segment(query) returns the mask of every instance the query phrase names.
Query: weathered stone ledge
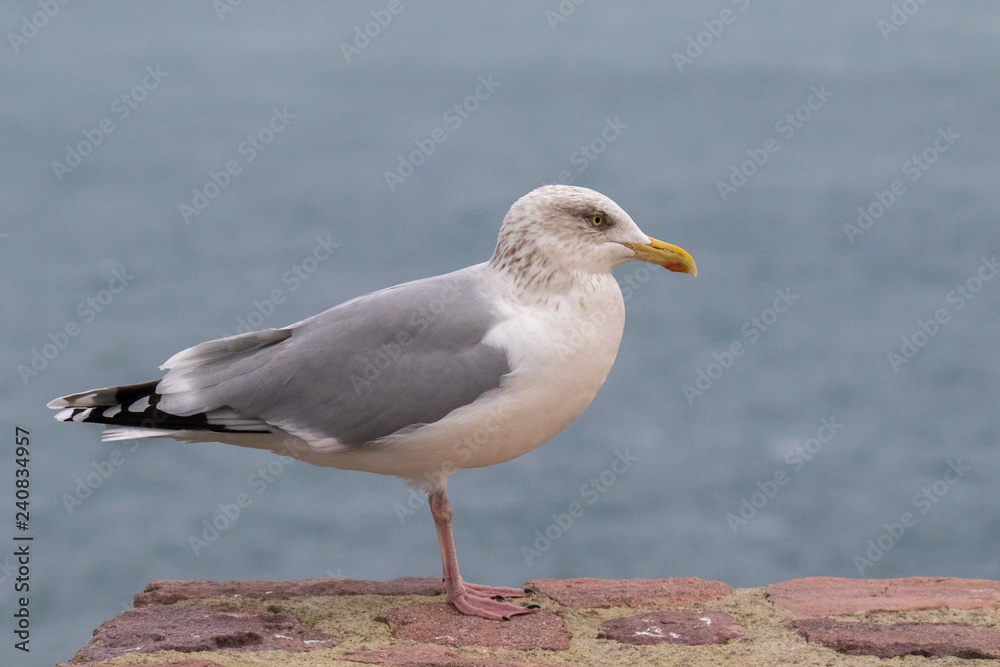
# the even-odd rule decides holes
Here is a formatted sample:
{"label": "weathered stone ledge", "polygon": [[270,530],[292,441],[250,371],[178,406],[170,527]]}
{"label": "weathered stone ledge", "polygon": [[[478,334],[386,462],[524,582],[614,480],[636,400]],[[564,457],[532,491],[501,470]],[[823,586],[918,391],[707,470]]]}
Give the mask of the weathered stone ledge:
{"label": "weathered stone ledge", "polygon": [[788,581],[763,588],[734,590],[723,583],[692,578],[644,580],[536,580],[525,583],[532,593],[519,604],[538,604],[540,611],[501,623],[463,616],[442,600],[440,579],[404,578],[381,582],[334,579],[313,579],[289,582],[207,582],[157,581],[135,596],[134,608],[102,624],[69,664],[95,667],[142,664],[181,667],[360,665],[476,667],[559,665],[916,665],[983,665],[982,660],[1000,660],[1000,581],[918,577],[884,581],[815,577]]}

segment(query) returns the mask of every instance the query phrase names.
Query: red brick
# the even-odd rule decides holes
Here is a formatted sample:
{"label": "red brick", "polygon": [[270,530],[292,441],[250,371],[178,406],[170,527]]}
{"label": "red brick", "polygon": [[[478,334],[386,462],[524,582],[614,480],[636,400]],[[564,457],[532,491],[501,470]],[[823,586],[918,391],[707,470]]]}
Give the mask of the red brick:
{"label": "red brick", "polygon": [[876,580],[823,577],[813,577],[792,580],[770,586],[766,590],[772,603],[801,617],[861,613],[881,611],[912,611],[938,609],[995,609],[1000,607],[1000,582],[989,580],[922,577]]}
{"label": "red brick", "polygon": [[640,645],[653,645],[662,643],[692,645],[723,644],[735,639],[743,639],[737,621],[728,613],[716,611],[687,611],[672,610],[650,612],[629,617],[614,619],[602,623],[598,638],[611,639],[625,644]]}
{"label": "red brick", "polygon": [[846,622],[825,618],[793,619],[787,623],[788,627],[806,639],[846,655],[868,655],[886,658],[911,655],[929,657],[953,656],[970,659],[1000,659],[1000,628],[973,627],[962,623],[914,623],[878,624],[863,622]]}
{"label": "red brick", "polygon": [[125,612],[98,627],[89,643],[77,655],[85,661],[90,662],[109,659],[127,653],[150,653],[160,651],[173,650],[185,653],[225,649],[244,651],[278,650],[298,652],[337,646],[338,638],[305,625],[289,615],[263,612],[244,612],[188,606],[168,606],[155,605]]}
{"label": "red brick", "polygon": [[561,618],[550,612],[542,610],[531,614],[513,616],[509,621],[494,621],[459,613],[452,605],[444,602],[397,607],[389,611],[379,620],[387,621],[395,639],[458,646],[481,646],[525,650],[541,649],[564,650],[568,648],[570,636]]}
{"label": "red brick", "polygon": [[339,578],[327,579],[308,579],[284,582],[268,581],[231,581],[222,583],[210,581],[183,581],[163,580],[149,583],[143,592],[134,596],[134,607],[140,607],[155,604],[171,604],[185,600],[240,596],[248,598],[271,599],[284,599],[302,596],[378,595],[418,595],[431,596],[443,594],[442,579],[426,577],[403,577],[386,582],[355,580]]}
{"label": "red brick", "polygon": [[683,578],[618,580],[587,578],[561,580],[547,579],[528,581],[526,587],[544,594],[564,606],[578,608],[633,607],[663,605],[680,606],[718,598],[730,594],[733,590],[727,585],[719,582],[694,578]]}

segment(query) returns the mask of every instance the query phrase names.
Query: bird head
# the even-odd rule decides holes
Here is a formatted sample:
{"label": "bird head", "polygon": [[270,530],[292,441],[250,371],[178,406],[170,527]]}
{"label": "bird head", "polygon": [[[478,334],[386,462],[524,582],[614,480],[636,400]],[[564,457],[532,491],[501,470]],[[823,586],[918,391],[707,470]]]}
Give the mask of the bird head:
{"label": "bird head", "polygon": [[514,274],[522,280],[550,282],[559,275],[592,273],[609,274],[616,266],[633,261],[644,261],[662,266],[668,270],[697,275],[696,265],[690,254],[678,247],[652,238],[643,233],[627,213],[611,199],[593,190],[570,185],[549,185],[538,188],[517,200],[506,215],[501,228],[496,249],[490,262],[494,267]]}

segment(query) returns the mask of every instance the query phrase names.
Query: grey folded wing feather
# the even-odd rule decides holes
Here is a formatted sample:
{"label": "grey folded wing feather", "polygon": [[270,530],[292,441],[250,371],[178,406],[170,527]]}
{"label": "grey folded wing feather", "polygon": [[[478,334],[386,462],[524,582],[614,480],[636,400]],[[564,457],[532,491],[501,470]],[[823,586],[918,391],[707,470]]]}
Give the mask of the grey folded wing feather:
{"label": "grey folded wing feather", "polygon": [[473,402],[484,393],[500,386],[502,377],[511,371],[506,351],[482,342],[500,316],[480,294],[474,266],[451,274],[407,283],[349,301],[288,328],[259,332],[203,343],[173,356],[163,367],[170,369],[158,386],[161,409],[174,414],[189,415],[229,407],[244,418],[256,418],[298,436],[323,449],[358,446],[404,429],[437,421],[455,409]]}

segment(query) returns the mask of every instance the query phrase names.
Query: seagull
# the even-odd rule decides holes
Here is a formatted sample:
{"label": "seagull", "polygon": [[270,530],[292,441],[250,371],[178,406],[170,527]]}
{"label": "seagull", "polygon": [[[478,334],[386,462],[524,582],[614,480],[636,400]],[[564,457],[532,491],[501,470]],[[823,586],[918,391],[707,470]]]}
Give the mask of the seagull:
{"label": "seagull", "polygon": [[102,441],[165,437],[190,442],[217,442],[272,451],[316,465],[396,476],[427,492],[441,550],[445,599],[461,613],[498,621],[535,610],[505,601],[526,595],[525,589],[476,585],[462,581],[451,529],[452,511],[445,489],[454,470],[495,465],[530,452],[563,430],[590,404],[611,370],[624,329],[624,299],[611,270],[627,262],[644,261],[678,272],[697,275],[695,261],[684,249],[646,236],[620,206],[595,190],[565,185],[547,185],[516,200],[502,222],[495,251],[487,262],[363,295],[287,327],[258,331],[205,342],[176,353],[159,368],[167,372],[157,381],[95,389],[49,401],[58,421],[105,424]]}

